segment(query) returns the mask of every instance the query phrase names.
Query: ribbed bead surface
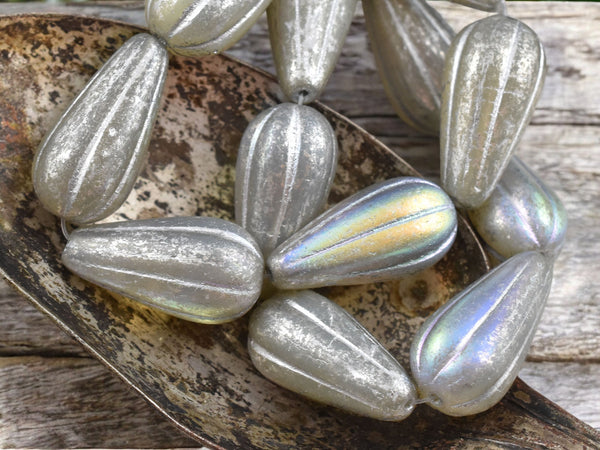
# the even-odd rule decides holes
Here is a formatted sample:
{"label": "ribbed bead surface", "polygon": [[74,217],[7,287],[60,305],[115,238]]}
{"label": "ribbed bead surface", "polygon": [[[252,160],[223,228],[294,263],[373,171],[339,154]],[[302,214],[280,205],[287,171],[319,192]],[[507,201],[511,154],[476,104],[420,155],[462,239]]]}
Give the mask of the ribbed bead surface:
{"label": "ribbed bead surface", "polygon": [[325,86],[335,66],[350,26],[356,8],[357,0],[333,0],[329,1],[315,0],[273,0],[267,11],[268,15],[270,40],[280,86],[289,100],[297,102],[301,93],[304,95],[304,103],[309,103],[317,98]]}
{"label": "ribbed bead surface", "polygon": [[245,34],[267,7],[271,0],[146,0],[146,21],[151,32],[162,38],[167,44],[170,50],[178,54],[190,56],[201,56],[226,50]]}
{"label": "ribbed bead surface", "polygon": [[445,84],[442,99],[440,139],[441,151],[441,175],[443,188],[463,206],[473,208],[482,204],[494,188],[507,164],[532,114],[542,89],[546,67],[544,52],[536,34],[522,22],[505,16],[496,15],[478,21],[468,26],[456,36],[449,50],[444,73]]}
{"label": "ribbed bead surface", "polygon": [[408,177],[388,180],[371,186],[344,200],[318,217],[276,249],[267,260],[275,284],[278,288],[289,289],[337,285],[358,284],[389,279],[420,270],[434,264],[448,251],[455,238],[457,224],[454,206],[446,194],[434,184],[421,179]]}
{"label": "ribbed bead surface", "polygon": [[454,31],[437,12],[423,0],[362,0],[368,33],[378,70],[388,97],[400,118],[415,129],[430,134],[439,134],[442,83],[442,74],[447,50],[454,36]]}
{"label": "ribbed bead surface", "polygon": [[273,107],[263,112],[252,121],[245,132],[239,148],[236,171],[236,188],[235,195],[236,221],[253,235],[266,255],[323,210],[334,177],[337,160],[337,141],[333,129],[324,116],[311,107],[285,103]]}
{"label": "ribbed bead surface", "polygon": [[204,323],[221,323],[235,319],[250,309],[259,296],[263,278],[264,264],[259,249],[250,235],[235,224],[219,219],[200,217],[178,217],[103,224],[79,229],[73,232],[62,256],[63,263],[72,271],[83,278],[108,289],[187,320]]}
{"label": "ribbed bead surface", "polygon": [[430,405],[446,414],[457,416],[471,415],[488,409],[500,400],[511,386],[526,356],[550,290],[552,275],[552,264],[538,252],[528,252],[514,256],[470,286],[429,317],[416,334],[411,349],[411,363],[412,373],[422,398],[427,399]]}
{"label": "ribbed bead surface", "polygon": [[354,413],[382,420],[401,420],[410,414],[414,407],[416,394],[414,386],[402,367],[355,319],[339,306],[313,291],[283,292],[260,305],[252,314],[249,326],[248,348],[254,365],[264,376],[286,388],[320,402],[335,406]]}
{"label": "ribbed bead surface", "polygon": [[157,112],[168,65],[167,52],[157,39],[147,34],[139,34],[127,41],[94,76],[69,107],[41,144],[36,154],[33,169],[33,182],[36,193],[46,209],[72,223],[90,223],[108,216],[124,202],[132,188],[146,157],[151,131]]}
{"label": "ribbed bead surface", "polygon": [[475,228],[487,244],[502,257],[507,258],[524,251],[539,250],[553,257],[557,255],[563,245],[567,230],[567,213],[558,196],[521,161],[513,156],[500,181],[486,202],[478,208],[469,211],[469,216]]}

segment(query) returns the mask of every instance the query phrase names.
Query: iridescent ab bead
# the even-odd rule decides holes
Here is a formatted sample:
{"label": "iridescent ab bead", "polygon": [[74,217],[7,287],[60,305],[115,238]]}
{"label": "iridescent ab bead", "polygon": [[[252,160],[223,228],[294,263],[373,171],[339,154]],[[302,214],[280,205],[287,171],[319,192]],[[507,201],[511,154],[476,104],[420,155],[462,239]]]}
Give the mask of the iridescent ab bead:
{"label": "iridescent ab bead", "polygon": [[479,207],[469,211],[469,217],[475,228],[486,243],[501,257],[508,258],[518,253],[530,250],[538,250],[552,257],[557,256],[564,242],[567,230],[567,213],[561,201],[553,190],[540,179],[517,157],[513,157],[501,179],[489,198]]}
{"label": "iridescent ab bead", "polygon": [[315,219],[276,249],[268,259],[268,264],[275,286],[281,289],[297,289],[333,285],[351,285],[391,279],[429,267],[441,259],[453,243],[457,231],[456,211],[449,197],[437,186],[423,179],[407,177],[393,179],[375,184],[342,201]]}
{"label": "iridescent ab bead", "polygon": [[526,356],[550,291],[552,276],[552,263],[539,252],[526,252],[512,257],[454,297],[427,319],[417,333],[412,344],[410,357],[412,373],[421,397],[431,406],[448,415],[461,416],[479,413],[493,406],[503,397],[513,383]]}

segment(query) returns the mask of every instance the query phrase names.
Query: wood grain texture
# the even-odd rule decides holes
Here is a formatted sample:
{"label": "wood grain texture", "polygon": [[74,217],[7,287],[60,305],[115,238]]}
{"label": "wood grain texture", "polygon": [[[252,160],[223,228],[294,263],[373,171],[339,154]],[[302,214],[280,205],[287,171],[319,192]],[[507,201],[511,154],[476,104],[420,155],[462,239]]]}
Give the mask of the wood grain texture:
{"label": "wood grain texture", "polygon": [[195,442],[181,433],[158,412],[145,403],[139,396],[129,389],[107,369],[90,358],[53,357],[49,358],[32,356],[28,357],[0,357],[0,403],[2,410],[0,421],[0,446],[5,447],[69,448],[86,446],[103,447],[151,447],[167,444],[176,447],[188,447],[197,446]]}
{"label": "wood grain texture", "polygon": [[[508,5],[510,14],[523,20],[537,32],[546,49],[549,67],[546,84],[532,122],[517,152],[561,197],[569,213],[570,224],[566,245],[556,264],[553,290],[522,377],[543,394],[592,426],[600,428],[600,280],[597,274],[600,268],[600,199],[600,80],[596,75],[600,60],[600,4],[526,3]],[[91,446],[169,447],[194,445],[97,362],[87,357],[78,344],[59,330],[12,290],[0,284],[0,304],[4,319],[0,334],[0,447],[76,447]],[[384,141],[429,178],[436,179],[439,168],[437,141],[414,132],[396,118],[381,86],[368,45],[363,17],[359,14],[355,19],[338,65],[322,98],[325,103],[351,118]],[[95,15],[143,24],[143,10],[129,9],[130,3],[125,6],[74,6],[2,4],[0,14],[47,10]],[[269,47],[266,22],[263,18],[230,53],[274,73]],[[456,30],[485,14],[442,2],[434,2],[435,6]]]}
{"label": "wood grain texture", "polygon": [[3,280],[0,280],[0,310],[5,319],[0,329],[0,357],[38,355],[63,357],[68,356],[89,357],[88,353],[73,339],[58,329],[55,324],[40,312],[30,303],[22,297]]}
{"label": "wood grain texture", "polygon": [[600,423],[600,376],[600,364],[577,363],[533,362],[527,361],[519,376],[532,387],[538,391],[547,393],[551,396],[553,401],[570,411],[577,409],[577,415],[590,424],[594,424],[597,428]]}

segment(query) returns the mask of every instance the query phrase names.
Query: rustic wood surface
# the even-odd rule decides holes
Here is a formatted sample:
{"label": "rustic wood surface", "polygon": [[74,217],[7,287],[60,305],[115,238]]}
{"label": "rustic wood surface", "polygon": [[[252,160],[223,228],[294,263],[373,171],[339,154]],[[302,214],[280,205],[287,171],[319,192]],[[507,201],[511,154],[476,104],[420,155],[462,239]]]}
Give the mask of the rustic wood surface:
{"label": "rustic wood surface", "polygon": [[[600,4],[582,3],[532,3],[509,4],[509,13],[524,21],[537,31],[546,49],[549,67],[545,88],[532,122],[518,150],[519,154],[562,198],[569,213],[570,225],[566,245],[556,264],[552,294],[521,377],[544,395],[592,426],[600,429],[600,276],[600,212],[600,80],[596,73],[600,60]],[[191,447],[197,445],[181,433],[25,300],[2,283],[0,287],[0,305],[4,319],[0,331],[0,447]],[[381,139],[427,176],[435,179],[437,170],[437,142],[411,131],[395,117],[381,87],[368,46],[363,17],[357,14],[338,66],[323,97],[323,102],[351,118]],[[33,4],[0,4],[0,14],[40,11],[52,11],[94,15],[143,24],[143,12],[136,3],[122,2],[118,7],[114,3],[79,6],[64,6]],[[264,19],[229,53],[273,73]],[[436,6],[456,30],[484,14],[437,1]]]}

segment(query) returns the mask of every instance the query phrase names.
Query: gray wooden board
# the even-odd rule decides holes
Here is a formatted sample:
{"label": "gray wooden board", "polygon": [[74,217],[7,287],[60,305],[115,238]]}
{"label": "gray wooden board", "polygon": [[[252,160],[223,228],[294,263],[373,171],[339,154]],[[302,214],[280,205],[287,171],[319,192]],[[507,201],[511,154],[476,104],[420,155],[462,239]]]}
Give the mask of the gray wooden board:
{"label": "gray wooden board", "polygon": [[[553,290],[522,376],[526,382],[576,416],[600,429],[600,276],[600,197],[600,80],[596,72],[600,58],[600,3],[509,3],[509,13],[530,25],[539,35],[546,48],[549,69],[544,90],[531,124],[517,152],[562,198],[569,213],[570,225],[566,245],[556,264]],[[0,330],[0,446],[5,447],[154,447],[195,446],[190,441],[83,350],[26,301],[0,282],[0,307],[3,312],[3,324]],[[323,97],[325,103],[351,118],[381,139],[428,177],[434,179],[439,166],[436,140],[421,136],[404,125],[395,117],[382,89],[366,39],[364,21],[360,11],[353,24],[341,58]],[[0,4],[0,14],[41,11],[87,14],[143,24],[143,12],[135,1],[81,6],[34,4]],[[273,72],[265,20],[263,18],[230,53],[257,66]],[[435,6],[457,30],[485,14],[443,2],[434,2]]]}

